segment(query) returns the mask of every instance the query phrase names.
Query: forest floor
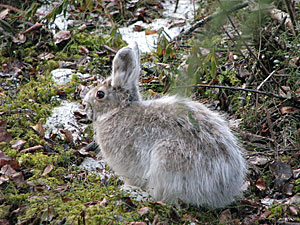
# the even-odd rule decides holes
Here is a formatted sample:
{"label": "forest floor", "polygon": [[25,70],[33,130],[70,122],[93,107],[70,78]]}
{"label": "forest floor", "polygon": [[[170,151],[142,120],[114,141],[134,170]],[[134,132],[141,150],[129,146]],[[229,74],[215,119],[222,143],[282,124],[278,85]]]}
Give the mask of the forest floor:
{"label": "forest floor", "polygon": [[[30,0],[23,1],[16,0],[0,3],[0,224],[199,224],[300,224],[300,27],[299,1],[247,2],[233,1],[201,1],[193,10],[193,18],[174,20],[164,29],[148,26],[159,18],[165,18],[166,3],[175,9],[176,1],[158,1],[154,0],[136,1],[105,0],[99,1],[84,0],[80,1],[65,0],[45,6]],[[216,209],[189,206],[185,204],[174,206],[149,199],[140,200],[122,188],[123,181],[105,165],[95,150],[92,127],[80,109],[80,104],[88,86],[110,75],[112,60],[118,49],[127,45],[122,35],[127,26],[131,31],[149,37],[155,37],[156,45],[142,51],[142,73],[139,87],[146,98],[156,98],[168,94],[179,94],[207,104],[211,108],[221,112],[229,121],[244,147],[249,169],[243,189],[243,195],[227,207]],[[59,107],[65,107],[67,124],[55,116]],[[172,27],[183,32],[170,35]],[[58,124],[51,128],[51,115]],[[183,0],[179,0],[178,9],[182,6]],[[62,21],[63,27],[59,27],[58,19]],[[87,167],[82,165],[89,160]],[[92,173],[88,167],[94,167]]]}

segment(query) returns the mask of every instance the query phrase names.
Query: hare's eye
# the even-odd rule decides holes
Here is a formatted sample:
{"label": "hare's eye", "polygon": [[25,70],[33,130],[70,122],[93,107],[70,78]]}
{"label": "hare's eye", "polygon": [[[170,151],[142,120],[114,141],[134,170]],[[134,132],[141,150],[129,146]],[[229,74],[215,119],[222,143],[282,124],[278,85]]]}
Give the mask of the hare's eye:
{"label": "hare's eye", "polygon": [[105,92],[103,91],[97,91],[97,96],[96,94],[97,98],[101,99],[105,96]]}

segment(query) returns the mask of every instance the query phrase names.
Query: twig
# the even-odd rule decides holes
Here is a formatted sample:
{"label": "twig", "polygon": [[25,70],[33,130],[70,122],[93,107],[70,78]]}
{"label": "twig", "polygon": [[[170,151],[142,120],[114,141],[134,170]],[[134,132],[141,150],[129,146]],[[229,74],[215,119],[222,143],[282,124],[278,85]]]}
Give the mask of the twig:
{"label": "twig", "polygon": [[265,82],[272,76],[273,76],[276,71],[277,70],[275,70],[271,72],[268,77],[264,79],[264,80],[257,88],[258,91],[262,86],[262,84],[263,86]]}
{"label": "twig", "polygon": [[291,98],[286,97],[278,95],[268,92],[262,91],[251,89],[247,89],[236,87],[223,86],[215,85],[208,85],[199,84],[195,85],[191,85],[183,86],[172,87],[175,88],[190,88],[192,87],[199,88],[197,87],[212,88],[227,89],[236,91],[240,91],[251,92],[265,95],[267,96],[276,98],[284,100],[290,100]]}
{"label": "twig", "polygon": [[115,54],[117,53],[117,50],[115,50],[112,48],[104,44],[100,47],[102,47],[104,49],[109,51]]}
{"label": "twig", "polygon": [[178,6],[179,0],[176,0],[176,3],[174,13],[176,13]]}
{"label": "twig", "polygon": [[[215,18],[219,16],[225,12],[226,11],[222,10],[217,12],[216,12],[208,16],[193,24],[190,28],[185,31],[181,32],[179,35],[174,38],[173,37],[173,41],[177,41],[178,40],[183,36],[188,35],[198,28],[202,26],[209,21],[210,21]],[[249,3],[248,2],[244,2],[242,3],[237,5],[225,13],[230,13],[246,7],[247,7]]]}
{"label": "twig", "polygon": [[6,8],[13,11],[20,13],[23,12],[23,11],[12,6],[4,4],[0,4],[0,7]]}
{"label": "twig", "polygon": [[297,31],[296,27],[297,27],[295,19],[291,6],[291,1],[289,0],[285,0],[285,3],[288,10],[289,14],[292,24],[292,29],[295,35],[296,33],[297,35]]}
{"label": "twig", "polygon": [[111,25],[114,26],[115,26],[115,24],[109,12],[106,7],[102,4],[102,1],[98,0],[97,1],[97,2],[100,6],[101,7],[102,7],[105,13],[111,22]]}

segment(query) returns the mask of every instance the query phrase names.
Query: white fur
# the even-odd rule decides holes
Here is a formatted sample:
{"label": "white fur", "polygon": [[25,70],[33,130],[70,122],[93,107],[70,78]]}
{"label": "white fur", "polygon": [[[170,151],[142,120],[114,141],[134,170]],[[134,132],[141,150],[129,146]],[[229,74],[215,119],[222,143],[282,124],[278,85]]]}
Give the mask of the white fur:
{"label": "white fur", "polygon": [[[138,186],[149,192],[154,199],[174,203],[179,199],[194,205],[202,205],[214,207],[222,207],[233,201],[235,196],[239,194],[244,178],[246,170],[246,165],[242,154],[242,150],[227,124],[219,114],[210,110],[202,104],[175,96],[169,96],[154,100],[140,100],[137,84],[139,73],[139,55],[137,46],[122,48],[117,54],[114,60],[114,67],[111,84],[109,80],[89,91],[84,100],[89,118],[93,120],[96,141],[99,145],[104,159],[113,170],[124,178],[126,185]],[[98,99],[96,92],[103,89],[107,95],[102,99]]]}

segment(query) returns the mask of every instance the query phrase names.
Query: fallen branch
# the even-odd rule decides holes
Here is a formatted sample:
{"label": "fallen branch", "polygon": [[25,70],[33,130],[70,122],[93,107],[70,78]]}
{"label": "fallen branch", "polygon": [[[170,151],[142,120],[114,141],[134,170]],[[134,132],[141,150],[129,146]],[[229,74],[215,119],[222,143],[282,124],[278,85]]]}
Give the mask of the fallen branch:
{"label": "fallen branch", "polygon": [[278,95],[268,92],[262,91],[251,89],[247,89],[236,87],[223,86],[215,85],[207,85],[200,84],[196,85],[192,85],[182,86],[172,87],[175,88],[189,88],[193,87],[197,88],[199,87],[208,88],[212,88],[227,89],[237,91],[251,92],[265,95],[267,96],[276,98],[284,100],[290,100],[291,98],[286,97]]}
{"label": "fallen branch", "polygon": [[222,10],[214,13],[213,14],[206,17],[195,23],[188,29],[182,32],[177,36],[173,38],[173,41],[177,41],[178,40],[183,36],[191,34],[193,31],[202,26],[209,21],[210,21],[215,18],[225,13],[230,13],[246,7],[247,7],[249,3],[248,2],[244,2],[242,3],[237,5],[231,9],[227,11],[226,12]]}
{"label": "fallen branch", "polygon": [[23,11],[12,6],[4,4],[0,4],[0,7],[6,8],[13,11],[20,13],[24,12]]}

